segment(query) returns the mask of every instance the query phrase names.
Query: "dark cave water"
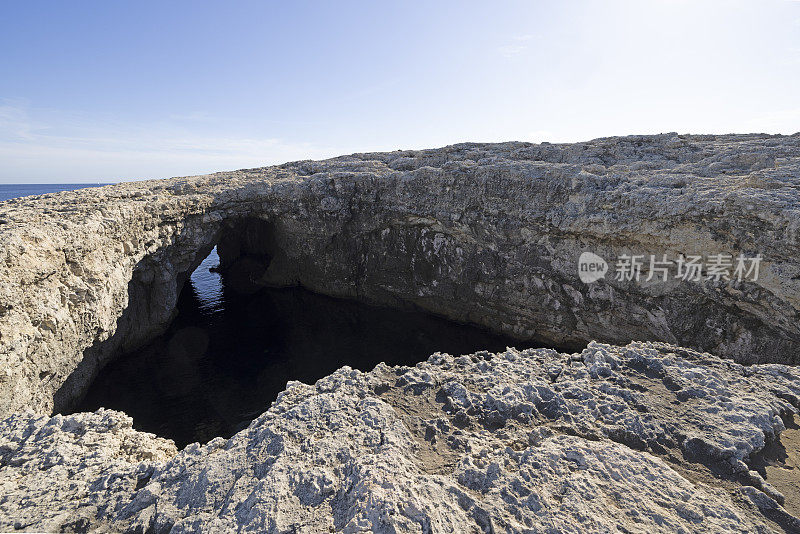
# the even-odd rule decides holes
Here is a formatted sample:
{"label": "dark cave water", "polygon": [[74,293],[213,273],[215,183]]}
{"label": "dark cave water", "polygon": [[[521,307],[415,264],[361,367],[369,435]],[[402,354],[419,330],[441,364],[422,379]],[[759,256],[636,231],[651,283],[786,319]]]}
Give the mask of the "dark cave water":
{"label": "dark cave water", "polygon": [[196,441],[203,443],[217,436],[228,437],[247,426],[250,421],[266,410],[291,379],[311,384],[346,364],[366,372],[382,361],[390,365],[414,365],[437,351],[460,354],[484,350],[498,351],[510,346],[529,346],[472,326],[456,323],[418,311],[398,311],[320,295],[301,288],[265,289],[250,295],[238,294],[224,284],[224,277],[208,269],[220,263],[215,249],[193,274],[178,300],[178,316],[168,330],[148,345],[111,362],[97,375],[77,411],[93,411],[100,407],[122,410],[133,417],[135,428],[171,438],[181,447]]}

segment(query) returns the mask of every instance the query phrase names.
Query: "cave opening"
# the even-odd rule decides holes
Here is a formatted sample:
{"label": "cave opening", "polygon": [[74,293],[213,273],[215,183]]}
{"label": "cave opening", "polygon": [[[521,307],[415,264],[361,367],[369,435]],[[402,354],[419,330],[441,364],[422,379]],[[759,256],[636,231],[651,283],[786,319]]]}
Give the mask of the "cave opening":
{"label": "cave opening", "polygon": [[460,355],[481,350],[502,351],[507,346],[532,347],[474,326],[457,323],[418,310],[381,307],[315,293],[297,285],[276,288],[265,282],[274,257],[280,254],[269,222],[248,219],[223,231],[215,247],[183,282],[178,298],[175,317],[164,332],[133,350],[120,351],[95,377],[75,411],[93,411],[100,407],[122,410],[133,417],[135,428],[173,439],[180,447],[195,441],[203,443],[218,436],[230,437],[267,409],[291,379],[311,384],[345,365],[367,372],[381,361],[391,365],[415,365],[437,351]]}

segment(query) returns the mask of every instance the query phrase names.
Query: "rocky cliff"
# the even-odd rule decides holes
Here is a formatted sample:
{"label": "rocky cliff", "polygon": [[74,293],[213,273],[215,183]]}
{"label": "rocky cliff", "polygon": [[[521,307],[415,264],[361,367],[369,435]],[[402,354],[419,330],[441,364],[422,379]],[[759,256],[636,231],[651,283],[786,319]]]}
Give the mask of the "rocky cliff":
{"label": "rocky cliff", "polygon": [[[700,349],[743,362],[796,363],[800,339],[800,262],[798,258],[800,137],[669,135],[604,139],[574,145],[464,144],[435,150],[366,154],[195,177],[124,184],[0,203],[0,414],[28,407],[42,414],[70,407],[103,363],[121,348],[132,348],[168,325],[182,283],[213,246],[218,245],[223,261],[232,262],[243,254],[265,260],[257,278],[274,285],[301,284],[314,291],[394,306],[416,306],[457,320],[474,323],[521,338],[533,338],[574,349],[593,339],[621,344],[633,340],[658,340]],[[612,275],[590,285],[578,280],[577,259],[586,250],[612,261],[622,255],[663,256],[728,254],[763,257],[757,281],[694,280],[618,280]]]}
{"label": "rocky cliff", "polygon": [[157,532],[707,532],[779,532],[800,530],[797,466],[800,440],[792,418],[800,406],[800,370],[782,365],[744,366],[709,355],[658,343],[634,343],[623,348],[593,343],[581,353],[563,355],[547,348],[453,356],[439,353],[413,368],[378,367],[367,374],[346,367],[312,385],[291,382],[270,409],[229,441],[218,438],[205,445],[191,444],[178,454],[170,442],[131,430],[130,417],[110,411],[62,416],[13,415],[0,426],[0,529]]}
{"label": "rocky cliff", "polygon": [[[0,203],[0,415],[9,416],[0,428],[0,525],[10,528],[179,531],[205,529],[386,531],[511,530],[762,530],[795,528],[797,498],[765,481],[766,465],[792,466],[792,418],[798,407],[798,371],[788,365],[798,363],[800,292],[800,136],[692,136],[668,135],[603,139],[572,145],[464,144],[434,150],[365,154],[187,178],[122,184]],[[435,357],[413,369],[380,367],[367,374],[344,369],[312,386],[292,383],[276,404],[240,435],[175,452],[172,443],[134,431],[127,416],[114,412],[48,417],[72,407],[100,368],[122,350],[134,348],[168,326],[184,280],[215,245],[224,267],[244,284],[301,285],[318,292],[396,307],[416,307],[523,339],[534,339],[567,349]],[[758,276],[718,278],[708,266],[695,278],[660,277],[645,261],[639,280],[609,274],[591,284],[580,280],[577,261],[585,251],[606,259],[612,271],[618,258],[702,257],[709,266],[711,256],[760,258]],[[623,345],[632,340],[669,342],[618,347],[594,344],[580,351],[591,339]]]}

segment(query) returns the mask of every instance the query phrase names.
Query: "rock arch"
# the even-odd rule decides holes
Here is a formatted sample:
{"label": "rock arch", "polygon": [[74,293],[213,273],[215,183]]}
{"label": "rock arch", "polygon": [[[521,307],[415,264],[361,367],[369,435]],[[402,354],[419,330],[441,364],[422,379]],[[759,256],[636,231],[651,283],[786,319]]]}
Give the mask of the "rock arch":
{"label": "rock arch", "polygon": [[[313,291],[392,306],[413,306],[520,338],[577,346],[593,339],[621,344],[633,340],[662,340],[712,352],[744,362],[797,362],[800,345],[800,284],[796,176],[800,169],[800,150],[796,136],[773,144],[767,136],[709,137],[657,136],[603,140],[577,145],[469,144],[427,151],[361,155],[196,177],[126,184],[0,203],[0,411],[3,415],[28,407],[40,412],[58,411],[74,401],[99,367],[120,348],[134,346],[168,325],[183,281],[217,243],[224,263],[246,258],[264,269],[254,279],[274,285],[301,284]],[[587,286],[578,279],[576,260],[586,250],[610,259],[622,254],[761,253],[765,259],[760,280],[745,285],[672,282],[665,286],[626,283],[608,279]],[[760,164],[777,158],[787,162],[779,169]]]}

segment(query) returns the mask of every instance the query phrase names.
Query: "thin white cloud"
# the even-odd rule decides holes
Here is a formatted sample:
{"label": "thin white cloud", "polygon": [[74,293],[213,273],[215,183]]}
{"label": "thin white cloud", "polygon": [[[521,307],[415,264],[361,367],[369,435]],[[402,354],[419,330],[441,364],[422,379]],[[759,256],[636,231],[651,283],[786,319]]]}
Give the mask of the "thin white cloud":
{"label": "thin white cloud", "polygon": [[14,100],[10,99],[4,99],[0,105],[0,139],[33,140],[36,136],[36,131],[41,129],[42,125],[36,125],[29,117],[27,111],[26,101],[19,99]]}
{"label": "thin white cloud", "polygon": [[[314,159],[336,156],[342,151],[334,147],[322,147],[307,143],[296,143],[276,137],[241,137],[196,133],[193,128],[183,127],[177,118],[162,123],[127,126],[101,122],[45,110],[32,110],[25,103],[4,101],[0,107],[0,182],[12,183],[31,181],[83,182],[154,178],[196,174],[274,164],[299,159]],[[190,121],[205,121],[205,115],[197,114],[184,119]],[[45,115],[48,120],[37,122],[31,119],[32,115]]]}
{"label": "thin white cloud", "polygon": [[169,119],[179,121],[183,121],[192,122],[196,121],[203,122],[213,120],[213,116],[207,112],[203,111],[196,111],[188,113],[180,114],[173,114],[169,116]]}
{"label": "thin white cloud", "polygon": [[500,55],[506,58],[514,58],[519,56],[523,54],[529,48],[525,45],[504,45],[497,48],[500,54]]}
{"label": "thin white cloud", "polygon": [[154,140],[153,144],[126,149],[116,143],[90,145],[86,143],[0,143],[0,158],[4,163],[0,171],[0,183],[45,182],[106,182],[183,176],[263,166],[301,159],[318,159],[335,156],[340,152],[334,149],[323,149],[305,144],[293,144],[276,140],[232,139],[189,139],[171,142]]}
{"label": "thin white cloud", "polygon": [[497,47],[497,51],[501,56],[509,59],[518,57],[524,54],[529,48],[529,43],[533,40],[535,36],[531,34],[520,35],[511,37],[508,42]]}

